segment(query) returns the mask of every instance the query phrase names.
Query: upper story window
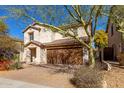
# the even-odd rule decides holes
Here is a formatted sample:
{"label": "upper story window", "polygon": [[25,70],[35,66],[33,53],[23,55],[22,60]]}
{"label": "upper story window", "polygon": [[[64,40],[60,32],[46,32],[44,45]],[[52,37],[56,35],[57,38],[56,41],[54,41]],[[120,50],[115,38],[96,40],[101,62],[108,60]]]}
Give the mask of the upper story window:
{"label": "upper story window", "polygon": [[34,40],[34,33],[32,32],[33,33],[29,33],[30,42],[32,40]]}
{"label": "upper story window", "polygon": [[114,25],[112,23],[111,28],[111,36],[113,36],[114,32]]}

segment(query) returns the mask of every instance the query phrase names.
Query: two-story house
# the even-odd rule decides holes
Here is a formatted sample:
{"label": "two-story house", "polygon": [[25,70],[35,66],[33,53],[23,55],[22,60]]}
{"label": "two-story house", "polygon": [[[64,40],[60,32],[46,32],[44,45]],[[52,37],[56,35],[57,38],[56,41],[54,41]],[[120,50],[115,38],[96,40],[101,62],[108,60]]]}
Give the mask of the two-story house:
{"label": "two-story house", "polygon": [[[63,63],[68,64],[75,64],[75,63],[80,61],[80,64],[84,63],[82,62],[88,60],[88,56],[87,49],[82,47],[76,40],[66,37],[56,32],[51,31],[51,29],[46,28],[43,24],[37,23],[35,23],[29,26],[23,31],[24,35],[24,46],[23,61],[24,61],[30,64],[34,63],[36,64],[40,64],[55,63],[59,64]],[[64,25],[59,27],[67,31],[73,30],[80,38],[85,40],[87,43],[87,36],[84,30],[81,25],[81,24],[74,23],[72,24]],[[90,25],[88,29],[90,32]]]}

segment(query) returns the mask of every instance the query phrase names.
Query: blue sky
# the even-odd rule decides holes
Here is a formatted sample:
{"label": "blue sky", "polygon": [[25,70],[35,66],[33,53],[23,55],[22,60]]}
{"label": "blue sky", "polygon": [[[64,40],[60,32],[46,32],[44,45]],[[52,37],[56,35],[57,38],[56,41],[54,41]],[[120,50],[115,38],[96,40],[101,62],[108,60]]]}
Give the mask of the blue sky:
{"label": "blue sky", "polygon": [[23,33],[22,32],[23,30],[27,25],[22,24],[22,27],[20,27],[16,25],[18,21],[11,19],[7,19],[6,22],[8,26],[9,30],[9,34],[12,36],[23,40]]}
{"label": "blue sky", "polygon": [[[8,18],[4,20],[8,27],[9,34],[10,36],[18,38],[23,40],[23,32],[22,34],[23,29],[29,24],[22,24],[20,28],[17,24],[18,22],[19,24],[20,20],[17,20],[11,17],[9,17],[9,15],[8,8],[11,6],[0,6],[0,16],[7,16]],[[21,24],[21,23],[20,22],[20,24]]]}
{"label": "blue sky", "polygon": [[[10,17],[8,17],[5,21],[5,22],[8,26],[9,30],[9,34],[13,37],[15,37],[23,40],[23,35],[22,31],[30,24],[33,22],[29,21],[28,23],[24,24],[21,19],[17,19]],[[101,30],[101,29],[105,30],[106,28],[107,17],[102,17],[104,18],[99,18],[98,24],[100,25],[97,26],[97,30]],[[0,16],[9,16],[10,12],[11,11],[8,12],[9,7],[11,7],[11,6],[0,6]],[[45,21],[41,19],[43,18],[39,18],[39,17],[38,13],[35,17],[36,18],[38,18],[36,19],[42,22]],[[64,19],[64,16],[62,16],[58,18],[58,20],[61,19],[61,20]],[[58,10],[62,8],[62,6],[56,6]],[[56,21],[55,25],[60,25],[59,22],[60,21]],[[66,11],[65,13],[61,13],[64,15],[67,15]],[[45,7],[49,7],[49,6],[43,6]],[[13,7],[15,6],[12,6],[12,8]],[[38,6],[33,6],[36,7]],[[50,8],[51,7],[53,6],[50,6]],[[61,12],[56,12],[59,13]],[[48,16],[47,18],[49,18]]]}

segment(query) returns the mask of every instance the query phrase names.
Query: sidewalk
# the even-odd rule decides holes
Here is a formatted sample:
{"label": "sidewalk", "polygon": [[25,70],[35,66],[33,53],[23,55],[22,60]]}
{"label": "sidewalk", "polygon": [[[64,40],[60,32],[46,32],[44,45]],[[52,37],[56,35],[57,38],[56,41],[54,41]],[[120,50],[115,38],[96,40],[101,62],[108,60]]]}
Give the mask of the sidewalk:
{"label": "sidewalk", "polygon": [[51,88],[47,86],[38,85],[34,84],[21,81],[13,80],[4,78],[0,78],[0,88]]}

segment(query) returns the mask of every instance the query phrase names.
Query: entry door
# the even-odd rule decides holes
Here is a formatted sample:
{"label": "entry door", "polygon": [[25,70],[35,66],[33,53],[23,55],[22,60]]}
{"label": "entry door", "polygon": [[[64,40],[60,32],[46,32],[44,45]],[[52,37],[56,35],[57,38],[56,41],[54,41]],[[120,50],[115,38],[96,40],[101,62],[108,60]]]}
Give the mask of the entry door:
{"label": "entry door", "polygon": [[31,62],[34,62],[34,60],[36,57],[36,48],[29,49],[31,50],[31,59],[30,57]]}

